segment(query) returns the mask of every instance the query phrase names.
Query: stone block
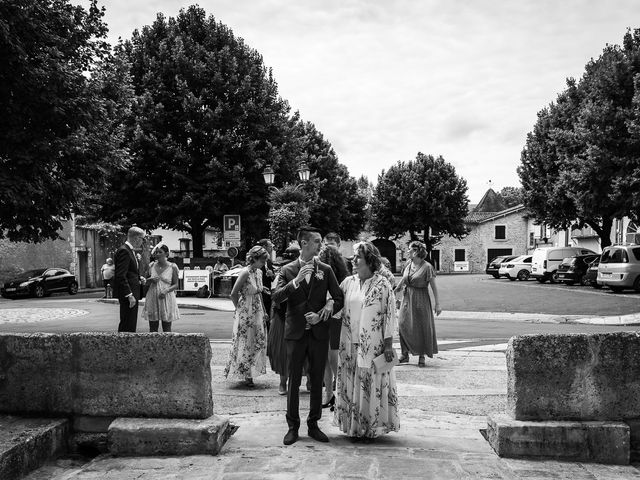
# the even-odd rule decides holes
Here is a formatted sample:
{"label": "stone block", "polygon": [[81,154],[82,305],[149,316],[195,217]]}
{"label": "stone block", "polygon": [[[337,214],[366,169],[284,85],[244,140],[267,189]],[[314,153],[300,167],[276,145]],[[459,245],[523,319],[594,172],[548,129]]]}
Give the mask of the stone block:
{"label": "stone block", "polygon": [[69,420],[63,419],[23,418],[6,415],[8,416],[0,416],[0,480],[11,480],[21,478],[29,472],[39,467],[52,457],[64,452],[66,448],[66,443],[70,428]]}
{"label": "stone block", "polygon": [[91,433],[106,433],[110,424],[114,421],[116,417],[101,417],[82,415],[78,415],[73,417],[73,428],[74,432]]}
{"label": "stone block", "polygon": [[93,416],[120,416],[174,418],[209,418],[213,413],[210,361],[211,350],[208,338],[201,334],[175,334],[169,335],[105,333],[75,333],[71,334],[0,334],[0,363],[3,367],[0,376],[0,413],[75,414]]}
{"label": "stone block", "polygon": [[621,332],[598,334],[554,334],[524,335],[511,338],[507,348],[507,369],[508,373],[507,390],[508,413],[517,420],[623,420],[627,418],[640,418],[640,337],[634,333]]}
{"label": "stone block", "polygon": [[580,422],[572,421],[520,421],[503,414],[495,414],[488,417],[487,439],[499,457],[552,459],[575,462],[589,462],[624,465],[629,464],[630,456],[630,428],[623,422],[589,421]]}
{"label": "stone block", "polygon": [[640,419],[628,419],[624,422],[629,425],[630,431],[630,460],[632,463],[636,463],[640,462]]}
{"label": "stone block", "polygon": [[112,455],[127,456],[196,455],[202,454],[217,455],[224,444],[236,429],[227,420],[216,415],[206,419],[167,419],[133,418],[119,418],[110,424],[108,435],[108,443],[109,451]]}

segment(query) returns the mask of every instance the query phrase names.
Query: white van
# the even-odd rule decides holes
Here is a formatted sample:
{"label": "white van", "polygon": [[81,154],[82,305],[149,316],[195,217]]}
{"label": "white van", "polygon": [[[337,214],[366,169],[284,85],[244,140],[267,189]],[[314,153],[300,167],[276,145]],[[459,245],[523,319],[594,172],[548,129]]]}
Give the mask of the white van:
{"label": "white van", "polygon": [[534,252],[532,258],[531,277],[535,278],[538,282],[543,283],[549,280],[556,282],[556,272],[558,267],[564,258],[570,257],[577,255],[593,254],[596,253],[586,248],[578,247],[549,247],[545,248],[537,248]]}

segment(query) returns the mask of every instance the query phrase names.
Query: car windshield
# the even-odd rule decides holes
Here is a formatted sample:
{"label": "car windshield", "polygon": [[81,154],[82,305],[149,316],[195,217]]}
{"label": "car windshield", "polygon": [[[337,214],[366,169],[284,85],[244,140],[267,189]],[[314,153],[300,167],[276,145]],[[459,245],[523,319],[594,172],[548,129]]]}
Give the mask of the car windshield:
{"label": "car windshield", "polygon": [[26,271],[20,276],[30,278],[39,276],[43,274],[46,270],[47,269],[36,269],[32,270]]}

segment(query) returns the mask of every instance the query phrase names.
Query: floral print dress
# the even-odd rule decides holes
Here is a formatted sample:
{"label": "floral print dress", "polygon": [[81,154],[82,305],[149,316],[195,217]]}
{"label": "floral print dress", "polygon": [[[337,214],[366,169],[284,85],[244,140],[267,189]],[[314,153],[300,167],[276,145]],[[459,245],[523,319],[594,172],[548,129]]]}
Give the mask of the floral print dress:
{"label": "floral print dress", "polygon": [[[172,322],[180,319],[180,317],[175,290],[169,291],[166,290],[172,286],[174,271],[178,272],[177,264],[171,263],[163,270],[159,270],[159,264],[153,263],[150,267],[151,278],[157,279],[157,282],[151,283],[145,298],[145,303],[143,311],[143,318],[151,322]],[[158,297],[162,293],[166,295],[162,298]]]}
{"label": "floral print dress", "polygon": [[223,376],[241,379],[253,378],[266,373],[267,358],[266,353],[266,336],[265,313],[261,294],[262,288],[262,271],[247,267],[249,274],[245,283],[240,289],[233,327],[232,344],[227,364]]}
{"label": "floral print dress", "polygon": [[395,372],[393,368],[388,372],[376,375],[373,368],[373,359],[384,352],[384,339],[392,337],[396,327],[395,297],[389,281],[378,272],[361,284],[357,274],[346,278],[341,285],[345,298],[342,320],[337,380],[337,395],[334,422],[343,432],[352,437],[373,438],[392,431],[398,431],[400,426]]}

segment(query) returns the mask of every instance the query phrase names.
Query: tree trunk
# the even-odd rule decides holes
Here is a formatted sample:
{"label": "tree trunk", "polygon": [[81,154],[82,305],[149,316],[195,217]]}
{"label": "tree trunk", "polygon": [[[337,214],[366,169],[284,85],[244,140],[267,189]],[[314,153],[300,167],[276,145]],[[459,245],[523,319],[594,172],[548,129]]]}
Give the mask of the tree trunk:
{"label": "tree trunk", "polygon": [[201,223],[194,221],[191,227],[191,234],[193,245],[193,258],[203,258],[203,235],[204,229]]}
{"label": "tree trunk", "polygon": [[428,225],[424,225],[424,238],[423,236],[424,243],[426,247],[429,258],[431,257],[431,254],[433,247],[429,233],[430,232],[430,228]]}
{"label": "tree trunk", "polygon": [[603,249],[606,247],[611,245],[611,233],[613,222],[613,217],[607,217],[602,220],[601,230],[599,233],[600,237],[601,247]]}

